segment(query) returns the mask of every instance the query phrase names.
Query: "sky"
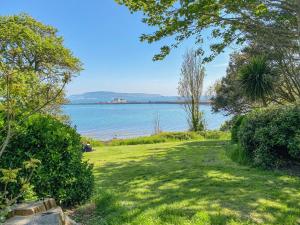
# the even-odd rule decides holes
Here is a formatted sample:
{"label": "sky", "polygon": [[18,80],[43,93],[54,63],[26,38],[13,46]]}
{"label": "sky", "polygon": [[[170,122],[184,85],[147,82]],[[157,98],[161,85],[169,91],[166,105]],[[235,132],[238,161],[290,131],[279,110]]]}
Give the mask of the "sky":
{"label": "sky", "polygon": [[[140,14],[131,14],[126,7],[116,4],[114,0],[20,0],[0,0],[0,15],[10,15],[22,13],[27,13],[39,21],[55,27],[59,30],[59,35],[64,36],[64,43],[67,48],[71,49],[75,56],[79,58],[84,65],[84,69],[67,87],[67,95],[78,94],[93,91],[109,91],[135,93],[136,92],[161,94],[164,95],[177,95],[177,87],[180,74],[180,68],[184,52],[188,49],[196,47],[192,39],[186,41],[178,48],[174,50],[162,61],[152,61],[152,57],[158,52],[163,43],[171,43],[169,38],[161,43],[148,44],[139,40],[139,36],[143,33],[150,33],[153,29],[142,23]],[[218,79],[225,75],[226,68],[229,58],[229,53],[233,51],[232,49],[226,49],[224,53],[220,55],[212,62],[206,66],[206,76],[204,82],[204,88],[205,90]],[[206,39],[204,43],[206,49],[210,45]]]}

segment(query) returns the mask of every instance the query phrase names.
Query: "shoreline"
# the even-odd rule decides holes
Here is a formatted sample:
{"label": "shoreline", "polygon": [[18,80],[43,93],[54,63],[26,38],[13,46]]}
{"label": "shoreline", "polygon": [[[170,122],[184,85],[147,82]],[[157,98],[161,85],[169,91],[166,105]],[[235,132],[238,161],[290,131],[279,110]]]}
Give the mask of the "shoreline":
{"label": "shoreline", "polygon": [[[143,104],[177,104],[181,105],[187,103],[185,102],[173,102],[153,101],[153,102],[151,101],[147,102],[128,102],[124,103],[106,102],[88,103],[68,103],[63,105],[129,105],[138,104],[142,105]],[[201,101],[200,104],[203,105],[208,105],[212,102],[208,101]]]}

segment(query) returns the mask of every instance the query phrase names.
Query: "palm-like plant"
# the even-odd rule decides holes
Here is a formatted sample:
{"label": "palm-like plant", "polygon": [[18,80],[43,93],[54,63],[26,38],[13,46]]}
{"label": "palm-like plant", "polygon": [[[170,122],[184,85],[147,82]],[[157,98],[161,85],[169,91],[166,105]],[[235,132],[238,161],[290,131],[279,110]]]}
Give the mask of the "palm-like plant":
{"label": "palm-like plant", "polygon": [[249,63],[243,66],[240,70],[239,77],[240,82],[245,94],[250,100],[255,101],[261,101],[265,107],[267,106],[267,102],[266,98],[273,94],[274,88],[274,73],[272,70],[265,57],[260,56],[256,56],[251,59]]}

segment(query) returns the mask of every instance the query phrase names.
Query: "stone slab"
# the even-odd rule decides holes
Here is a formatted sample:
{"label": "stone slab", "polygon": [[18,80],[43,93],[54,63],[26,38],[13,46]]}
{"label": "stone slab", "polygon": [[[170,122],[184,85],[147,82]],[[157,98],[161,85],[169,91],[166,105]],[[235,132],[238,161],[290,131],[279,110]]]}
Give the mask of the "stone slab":
{"label": "stone slab", "polygon": [[44,201],[37,201],[39,202],[27,203],[19,204],[11,210],[14,212],[12,214],[15,216],[28,216],[33,215],[37,213],[45,212],[46,211],[46,207],[45,206]]}
{"label": "stone slab", "polygon": [[53,209],[51,208],[56,208],[57,206],[57,205],[54,199],[52,198],[46,198],[48,199],[44,199],[44,203],[46,210]]}
{"label": "stone slab", "polygon": [[65,216],[61,208],[60,207],[56,207],[56,208],[49,210],[46,212],[41,213],[29,216],[16,216],[10,219],[3,224],[6,225],[65,225]]}

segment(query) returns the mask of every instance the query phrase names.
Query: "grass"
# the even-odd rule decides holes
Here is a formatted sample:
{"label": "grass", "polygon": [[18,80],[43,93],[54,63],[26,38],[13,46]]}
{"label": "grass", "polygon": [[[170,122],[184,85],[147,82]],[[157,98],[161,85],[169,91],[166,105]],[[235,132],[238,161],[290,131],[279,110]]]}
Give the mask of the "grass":
{"label": "grass", "polygon": [[241,144],[231,144],[226,146],[226,152],[228,157],[233,161],[238,163],[242,165],[251,165],[251,163],[248,158],[245,151],[240,145]]}
{"label": "grass", "polygon": [[112,146],[127,145],[151,144],[170,142],[188,140],[201,140],[208,139],[221,140],[230,139],[230,133],[228,132],[216,131],[203,131],[198,133],[194,132],[163,132],[159,134],[144,137],[140,137],[127,139],[120,139],[112,140],[111,142],[107,143]]}
{"label": "grass", "polygon": [[142,225],[208,225],[229,224],[233,225],[242,224],[270,224],[291,225],[300,224],[300,178],[291,176],[278,172],[264,171],[239,165],[230,160],[224,148],[229,144],[225,141],[184,141],[155,144],[124,146],[106,146],[98,148],[96,152],[86,153],[85,157],[94,163],[94,172],[96,179],[96,189],[91,203],[82,206],[76,210],[73,216],[78,222],[89,225],[124,225],[129,224]]}

